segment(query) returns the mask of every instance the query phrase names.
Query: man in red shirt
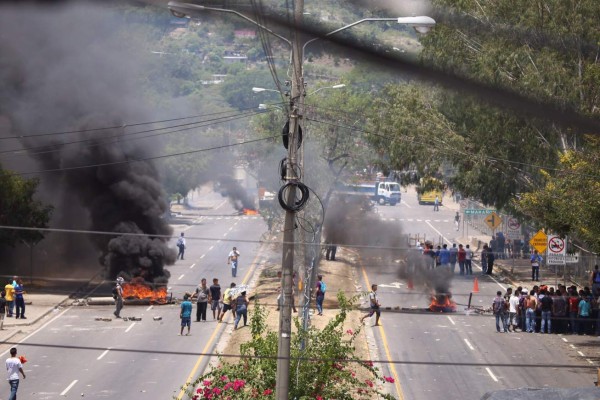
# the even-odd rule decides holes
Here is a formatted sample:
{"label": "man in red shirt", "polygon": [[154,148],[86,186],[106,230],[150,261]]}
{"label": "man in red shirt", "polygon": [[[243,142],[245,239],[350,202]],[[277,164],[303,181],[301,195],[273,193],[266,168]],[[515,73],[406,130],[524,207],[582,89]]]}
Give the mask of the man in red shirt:
{"label": "man in red shirt", "polygon": [[457,260],[459,264],[460,275],[464,275],[465,269],[466,252],[465,251],[462,244],[459,244],[457,255]]}

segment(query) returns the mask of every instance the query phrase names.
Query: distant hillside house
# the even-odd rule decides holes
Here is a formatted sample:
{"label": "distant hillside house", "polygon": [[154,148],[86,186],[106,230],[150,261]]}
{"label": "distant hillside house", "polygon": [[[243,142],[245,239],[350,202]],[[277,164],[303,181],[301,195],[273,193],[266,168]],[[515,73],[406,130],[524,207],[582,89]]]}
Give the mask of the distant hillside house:
{"label": "distant hillside house", "polygon": [[249,29],[244,29],[242,30],[235,30],[234,33],[235,38],[249,38],[253,39],[256,38],[256,31]]}
{"label": "distant hillside house", "polygon": [[248,59],[248,57],[244,55],[234,55],[236,56],[230,55],[225,55],[227,56],[223,56],[223,58],[224,62],[232,64],[235,63],[239,62],[240,63],[246,63]]}

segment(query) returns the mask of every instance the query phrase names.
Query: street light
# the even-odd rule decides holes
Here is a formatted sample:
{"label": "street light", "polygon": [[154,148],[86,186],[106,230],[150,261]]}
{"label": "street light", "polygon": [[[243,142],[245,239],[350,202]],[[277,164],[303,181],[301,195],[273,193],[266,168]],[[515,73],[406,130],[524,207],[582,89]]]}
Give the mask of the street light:
{"label": "street light", "polygon": [[[338,89],[342,88],[346,86],[345,84],[335,84],[337,85],[322,87],[308,94],[308,96],[312,95],[322,90],[327,89]],[[305,95],[306,97],[306,94]]]}

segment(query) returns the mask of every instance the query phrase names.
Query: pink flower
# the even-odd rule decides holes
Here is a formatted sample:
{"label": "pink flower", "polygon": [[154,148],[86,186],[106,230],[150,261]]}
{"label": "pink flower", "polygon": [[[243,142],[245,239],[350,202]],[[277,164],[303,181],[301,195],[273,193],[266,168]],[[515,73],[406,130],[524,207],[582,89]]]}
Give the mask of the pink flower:
{"label": "pink flower", "polygon": [[228,381],[229,378],[225,375],[221,376],[220,380],[224,382],[227,381]]}
{"label": "pink flower", "polygon": [[264,396],[270,395],[274,392],[270,389],[265,389],[263,393]]}
{"label": "pink flower", "polygon": [[372,388],[374,386],[372,381],[368,380],[365,381],[366,385],[367,385]]}
{"label": "pink flower", "polygon": [[390,376],[391,377],[384,376],[385,381],[390,382],[388,383],[393,383],[396,381]]}
{"label": "pink flower", "polygon": [[234,386],[233,382],[228,382],[223,388],[224,390],[228,390],[232,388]]}
{"label": "pink flower", "polygon": [[316,400],[323,400],[323,398],[322,397],[317,395],[316,398]]}
{"label": "pink flower", "polygon": [[220,388],[216,387],[212,389],[212,391],[215,395],[219,395],[223,392],[222,391]]}
{"label": "pink flower", "polygon": [[372,361],[366,361],[364,364],[369,367],[373,367],[374,365]]}
{"label": "pink flower", "polygon": [[210,386],[212,382],[209,380],[204,380],[203,382],[203,386]]}
{"label": "pink flower", "polygon": [[243,380],[236,379],[234,383],[234,391],[238,391],[244,387],[245,385],[245,381]]}
{"label": "pink flower", "polygon": [[353,335],[353,331],[350,329],[349,329],[345,332],[348,333],[346,334]]}
{"label": "pink flower", "polygon": [[351,372],[351,376],[354,377],[356,376],[355,372]]}

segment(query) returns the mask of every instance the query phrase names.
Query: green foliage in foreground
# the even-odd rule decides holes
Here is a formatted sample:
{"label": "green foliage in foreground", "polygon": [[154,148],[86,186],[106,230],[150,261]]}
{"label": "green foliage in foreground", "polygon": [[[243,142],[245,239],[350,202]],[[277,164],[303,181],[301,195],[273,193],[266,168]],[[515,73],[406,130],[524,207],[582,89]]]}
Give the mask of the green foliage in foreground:
{"label": "green foliage in foreground", "polygon": [[[347,299],[341,291],[337,295],[341,311],[321,330],[312,327],[304,331],[299,320],[295,318],[296,333],[292,333],[289,398],[302,400],[307,399],[371,399],[375,398],[394,399],[391,395],[382,393],[378,387],[382,383],[395,381],[390,377],[383,377],[378,369],[370,362],[343,362],[356,359],[354,343],[360,331],[344,330],[343,326],[354,299]],[[252,310],[250,329],[253,338],[240,346],[241,360],[221,357],[219,366],[190,384],[187,388],[189,396],[194,399],[214,399],[227,398],[234,399],[275,398],[278,340],[277,333],[269,329],[266,323],[268,312],[257,303]],[[356,376],[356,371],[362,370],[367,372],[369,379],[361,382]]]}

